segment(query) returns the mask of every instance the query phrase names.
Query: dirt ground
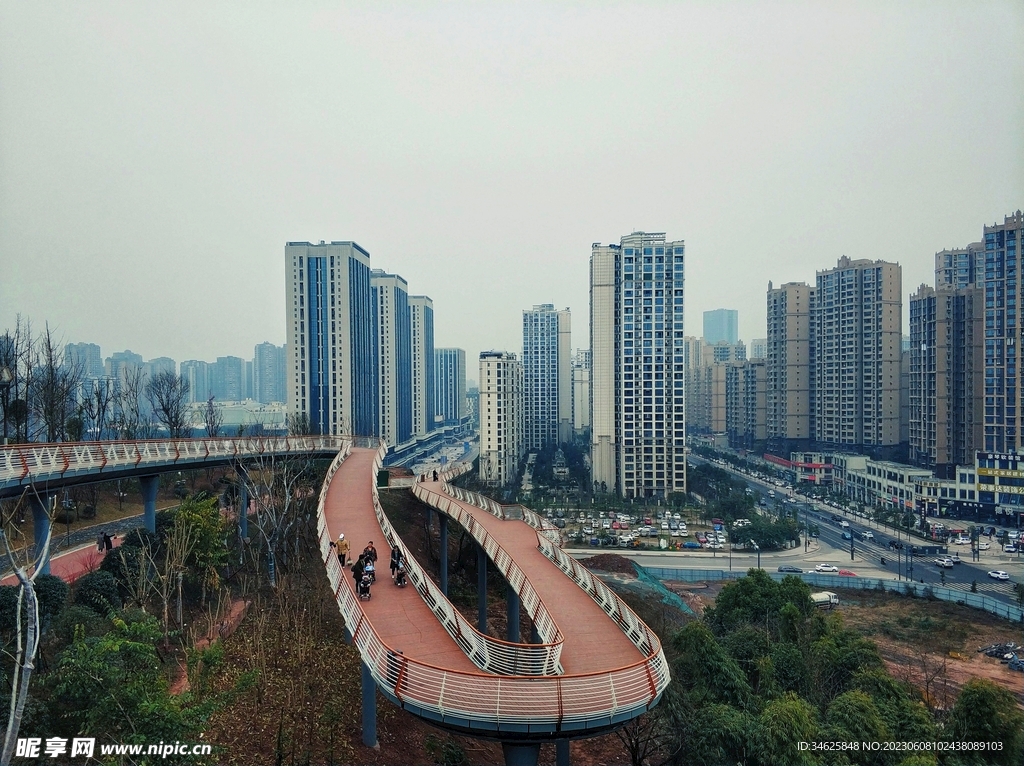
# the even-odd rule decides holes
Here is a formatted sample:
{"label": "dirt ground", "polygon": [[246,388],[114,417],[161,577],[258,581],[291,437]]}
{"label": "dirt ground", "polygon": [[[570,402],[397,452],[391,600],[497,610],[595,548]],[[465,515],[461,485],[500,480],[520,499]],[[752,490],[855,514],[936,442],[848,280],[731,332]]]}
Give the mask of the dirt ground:
{"label": "dirt ground", "polygon": [[[997,659],[987,657],[976,650],[997,643],[1024,642],[1024,633],[1019,626],[980,610],[937,600],[916,599],[896,594],[857,590],[838,590],[841,600],[838,610],[847,625],[874,641],[891,674],[916,686],[932,707],[946,710],[953,704],[962,686],[972,678],[987,678],[1011,692],[1024,708],[1024,674],[1010,670]],[[725,583],[684,583],[670,582],[665,585],[683,597],[698,614],[712,604]]]}
{"label": "dirt ground", "polygon": [[982,611],[951,603],[861,591],[840,591],[841,605],[839,609],[846,623],[874,641],[893,676],[911,683],[922,691],[928,702],[938,709],[949,709],[964,683],[975,677],[987,678],[1010,691],[1024,707],[1024,675],[977,651],[992,644],[1024,641],[1024,631],[1007,621]]}

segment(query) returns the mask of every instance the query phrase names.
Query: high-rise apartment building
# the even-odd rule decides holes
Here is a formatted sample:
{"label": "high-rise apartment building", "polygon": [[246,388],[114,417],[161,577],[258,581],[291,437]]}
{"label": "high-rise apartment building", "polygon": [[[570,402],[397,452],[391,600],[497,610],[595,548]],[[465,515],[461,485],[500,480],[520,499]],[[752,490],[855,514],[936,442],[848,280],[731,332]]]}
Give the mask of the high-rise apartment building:
{"label": "high-rise apartment building", "polygon": [[943,478],[953,477],[956,466],[973,464],[975,451],[980,450],[983,442],[984,330],[983,290],[970,284],[957,288],[947,282],[936,289],[922,285],[910,299],[910,320],[911,342],[907,387],[909,431],[909,458],[912,463],[930,468]]}
{"label": "high-rise apartment building", "polygon": [[375,269],[371,272],[371,283],[375,316],[378,393],[378,435],[390,446],[402,444],[411,439],[413,422],[411,323],[407,282],[403,277]]}
{"label": "high-rise apartment building", "polygon": [[209,374],[209,365],[206,361],[192,360],[181,362],[180,369],[180,375],[189,382],[188,401],[194,403],[208,401],[212,393]]}
{"label": "high-rise apartment building", "polygon": [[685,487],[685,428],[684,241],[667,241],[664,233],[635,232],[622,238],[618,245],[592,245],[590,271],[592,425],[591,438],[592,477],[596,487],[628,497],[662,496]]}
{"label": "high-rise apartment building", "polygon": [[411,326],[411,370],[412,392],[412,431],[414,435],[421,436],[434,429],[435,396],[434,392],[435,380],[434,367],[433,304],[431,298],[424,296],[410,296],[408,300]]}
{"label": "high-rise apartment building", "polygon": [[764,446],[766,438],[766,362],[759,360],[736,361],[716,365],[724,370],[725,426],[724,430],[727,434],[730,448],[760,451]]}
{"label": "high-rise apartment building", "polygon": [[105,370],[106,376],[118,380],[123,380],[127,368],[142,368],[144,364],[143,356],[127,350],[122,352],[115,352],[105,361]]}
{"label": "high-rise apartment building", "polygon": [[479,387],[478,404],[480,436],[479,474],[481,481],[493,486],[505,486],[517,477],[519,463],[525,451],[523,387],[523,368],[515,354],[505,352],[491,351],[481,353],[479,360]]}
{"label": "high-rise apartment building", "polygon": [[752,360],[761,359],[766,359],[768,354],[768,342],[767,338],[751,339],[748,352],[748,358]]}
{"label": "high-rise apartment building", "polygon": [[572,380],[572,399],[573,427],[575,434],[579,436],[590,427],[590,397],[591,393],[590,373],[591,355],[589,350],[578,349],[573,359],[571,376]]}
{"label": "high-rise apartment building", "polygon": [[105,376],[105,369],[99,345],[90,343],[67,343],[64,350],[65,364],[76,365],[81,369],[84,379],[99,379]]}
{"label": "high-rise apartment building", "polygon": [[984,244],[985,260],[983,285],[985,318],[984,451],[997,453],[1024,451],[1024,380],[1024,367],[1018,365],[1018,349],[1022,340],[1021,332],[1024,325],[1019,314],[1021,289],[1021,239],[1024,234],[1024,214],[1018,210],[1014,215],[1005,216],[1004,223],[984,227]]}
{"label": "high-rise apartment building", "polygon": [[814,383],[816,370],[814,351],[815,336],[814,325],[814,288],[804,283],[787,283],[775,288],[769,281],[767,295],[766,417],[766,436],[770,449],[777,454],[788,456],[790,452],[808,450],[814,437]]}
{"label": "high-rise apartment building", "polygon": [[308,242],[289,242],[285,247],[287,327],[287,402],[289,415],[316,433],[370,436],[377,432],[377,375],[375,349],[373,296],[370,285],[370,256],[357,243],[339,241],[327,243],[321,241],[317,246]]}
{"label": "high-rise apartment building", "polygon": [[738,310],[717,309],[703,312],[703,336],[705,341],[710,344],[724,343],[729,344],[735,344],[739,341],[738,328]]}
{"label": "high-rise apartment building", "polygon": [[967,247],[940,251],[935,254],[935,288],[945,285],[959,288],[980,283],[984,279],[985,271],[985,246],[983,242],[969,244]]}
{"label": "high-rise apartment building", "polygon": [[547,445],[568,441],[571,437],[571,316],[569,310],[556,311],[552,304],[541,304],[523,312],[523,348],[522,359],[524,382],[524,417],[526,450],[541,450]]}
{"label": "high-rise apartment building", "polygon": [[253,399],[260,403],[284,402],[286,395],[285,383],[286,357],[286,347],[265,342],[254,346],[253,373]]}
{"label": "high-rise apartment building", "polygon": [[209,383],[212,394],[217,401],[224,402],[243,401],[245,392],[245,360],[239,357],[229,356],[218,357],[209,369]]}
{"label": "high-rise apartment building", "polygon": [[149,360],[143,367],[145,376],[149,379],[159,374],[168,372],[172,374],[177,374],[177,363],[173,359],[166,357],[160,357]]}
{"label": "high-rise apartment building", "polygon": [[898,264],[881,261],[853,260],[844,256],[833,269],[817,272],[815,297],[815,436],[819,444],[832,449],[878,453],[900,444],[900,365],[902,330],[902,270]]}
{"label": "high-rise apartment building", "polygon": [[736,361],[742,361],[747,358],[745,345],[740,341],[733,343],[729,343],[721,341],[712,344],[706,341],[701,348],[703,359],[703,365],[707,366],[716,362],[721,363]]}
{"label": "high-rise apartment building", "polygon": [[465,350],[458,348],[437,348],[434,353],[435,387],[435,416],[443,425],[454,425],[460,423],[467,416],[466,389],[466,365]]}

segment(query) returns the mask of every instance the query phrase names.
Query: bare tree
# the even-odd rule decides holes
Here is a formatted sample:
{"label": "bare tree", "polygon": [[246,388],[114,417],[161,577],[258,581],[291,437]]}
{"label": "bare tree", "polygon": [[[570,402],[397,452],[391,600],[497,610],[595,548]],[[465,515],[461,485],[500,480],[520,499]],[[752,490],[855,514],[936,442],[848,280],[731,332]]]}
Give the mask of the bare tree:
{"label": "bare tree", "polygon": [[113,414],[116,392],[115,381],[109,377],[91,381],[91,388],[81,404],[81,411],[88,427],[88,431],[95,431],[97,440],[102,440],[106,429]]}
{"label": "bare tree", "polygon": [[119,438],[130,440],[141,438],[147,425],[143,410],[143,394],[145,386],[144,373],[141,367],[133,366],[128,366],[123,369],[121,378],[116,383],[116,393],[113,410],[113,424]]}
{"label": "bare tree", "polygon": [[278,558],[286,549],[287,536],[301,521],[310,519],[316,503],[316,491],[313,467],[314,461],[311,455],[283,455],[269,454],[253,454],[239,472],[239,480],[248,493],[255,511],[250,520],[265,547],[268,578],[272,587],[277,587]]}
{"label": "bare tree", "polygon": [[223,414],[219,407],[217,407],[214,401],[214,396],[211,394],[207,401],[204,411],[204,418],[207,436],[211,438],[215,438],[219,435],[221,427],[223,424]]}
{"label": "bare tree", "polygon": [[[35,582],[42,569],[39,564],[47,559],[49,553],[50,537],[49,529],[40,549],[30,554],[25,553],[27,546],[22,548],[22,560],[17,560],[5,529],[0,529],[0,536],[7,559],[19,583],[18,602],[16,612],[16,643],[12,675],[9,714],[0,763],[7,764],[11,762],[27,700],[30,680],[35,667],[35,660],[38,653],[40,634],[39,604],[35,590]],[[29,566],[33,568],[33,574],[28,574]],[[27,499],[22,495],[19,504]]]}
{"label": "bare tree", "polygon": [[307,413],[296,413],[286,415],[286,423],[289,435],[311,435],[312,429],[309,417]]}
{"label": "bare tree", "polygon": [[29,402],[31,415],[38,424],[37,432],[49,442],[63,441],[67,439],[67,423],[75,412],[75,401],[84,375],[81,361],[77,359],[64,359],[62,354],[64,344],[56,337],[47,323],[35,343],[35,371],[29,391]]}
{"label": "bare tree", "polygon": [[24,442],[29,440],[29,425],[30,421],[29,402],[29,390],[33,375],[36,357],[30,321],[19,315],[13,330],[7,330],[0,338],[0,364],[9,369],[14,377],[6,397],[6,406],[4,414],[9,436],[13,435],[14,442]]}
{"label": "bare tree", "polygon": [[191,434],[188,403],[189,385],[187,378],[165,369],[151,377],[145,385],[145,395],[155,419],[168,430],[170,438],[188,438]]}

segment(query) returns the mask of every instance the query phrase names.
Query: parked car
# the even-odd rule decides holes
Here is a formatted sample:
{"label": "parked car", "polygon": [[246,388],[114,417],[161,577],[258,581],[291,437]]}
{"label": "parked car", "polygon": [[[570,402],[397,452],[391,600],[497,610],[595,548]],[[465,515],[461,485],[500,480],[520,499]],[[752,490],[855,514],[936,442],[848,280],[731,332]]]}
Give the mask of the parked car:
{"label": "parked car", "polygon": [[1009,575],[1007,572],[1000,570],[990,571],[987,573],[989,577],[999,580],[1009,580]]}
{"label": "parked car", "polygon": [[979,551],[988,550],[990,549],[990,545],[991,544],[982,542],[978,544],[978,547]]}
{"label": "parked car", "polygon": [[1018,553],[1018,545],[1010,543],[1003,546],[1003,551],[1006,553]]}
{"label": "parked car", "polygon": [[784,565],[778,567],[778,572],[783,573],[802,573],[802,569],[798,567],[790,565]]}
{"label": "parked car", "polygon": [[701,547],[700,543],[693,541],[686,541],[682,547],[689,549],[700,549]]}
{"label": "parked car", "polygon": [[819,572],[838,573],[840,569],[836,566],[831,564],[817,564],[814,571]]}

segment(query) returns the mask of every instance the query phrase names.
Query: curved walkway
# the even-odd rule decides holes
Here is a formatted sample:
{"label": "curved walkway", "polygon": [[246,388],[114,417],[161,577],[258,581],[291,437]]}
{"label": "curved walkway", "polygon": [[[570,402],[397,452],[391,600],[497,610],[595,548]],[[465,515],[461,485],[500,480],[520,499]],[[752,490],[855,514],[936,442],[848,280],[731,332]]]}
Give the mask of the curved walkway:
{"label": "curved walkway", "polygon": [[[350,571],[342,569],[329,542],[343,531],[357,553],[372,539],[383,563],[391,551],[383,535],[392,535],[392,543],[404,548],[379,508],[374,481],[384,450],[355,449],[334,459],[321,493],[318,521],[322,556],[341,612],[366,665],[383,695],[413,713],[459,731],[530,741],[601,733],[637,716],[656,704],[669,679],[667,663],[657,639],[622,602],[546,539],[525,523],[501,520],[448,494],[442,481],[429,486],[440,507],[457,503],[457,515],[471,518],[517,563],[562,637],[561,663],[564,675],[545,674],[549,668],[533,668],[535,675],[510,675],[479,670],[507,662],[507,655],[492,664],[494,647],[464,633],[466,622],[427,578],[418,579],[419,565],[409,556],[412,588],[396,589],[386,574],[379,578],[370,601],[357,600]],[[553,646],[499,642],[518,658]]]}

